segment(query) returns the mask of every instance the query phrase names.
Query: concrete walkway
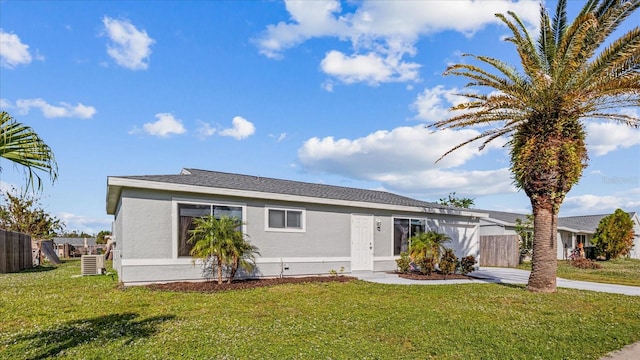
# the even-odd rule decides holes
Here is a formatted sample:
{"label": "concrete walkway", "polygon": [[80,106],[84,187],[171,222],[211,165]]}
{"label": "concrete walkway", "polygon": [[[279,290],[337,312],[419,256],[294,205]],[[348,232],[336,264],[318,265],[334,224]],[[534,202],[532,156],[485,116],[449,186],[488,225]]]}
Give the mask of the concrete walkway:
{"label": "concrete walkway", "polygon": [[[530,271],[510,268],[496,268],[484,267],[469,274],[475,278],[472,280],[439,280],[425,281],[405,279],[395,274],[380,272],[355,272],[351,275],[356,277],[361,280],[372,282],[386,284],[415,285],[432,285],[455,284],[480,283],[527,284]],[[557,278],[557,287],[620,294],[634,296],[640,296],[640,287],[597,283],[581,281],[569,280]]]}
{"label": "concrete walkway", "polygon": [[[351,274],[361,280],[377,283],[386,284],[413,285],[435,285],[458,284],[483,283],[522,284],[526,284],[531,271],[509,268],[490,268],[486,267],[477,270],[470,274],[475,278],[471,280],[436,280],[428,281],[412,280],[401,278],[396,274],[367,272],[355,272]],[[635,296],[640,296],[640,287],[607,284],[569,280],[557,278],[557,285],[558,287]],[[621,349],[610,353],[600,360],[640,360],[640,342],[636,342]]]}

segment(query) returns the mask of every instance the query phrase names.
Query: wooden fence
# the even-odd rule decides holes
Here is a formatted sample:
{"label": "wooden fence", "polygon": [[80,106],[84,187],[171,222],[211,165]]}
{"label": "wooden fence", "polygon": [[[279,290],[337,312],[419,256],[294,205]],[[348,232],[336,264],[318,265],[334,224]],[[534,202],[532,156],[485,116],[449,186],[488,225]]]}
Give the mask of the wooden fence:
{"label": "wooden fence", "polygon": [[32,267],[32,249],[31,236],[25,234],[3,230],[0,230],[0,273],[4,273],[17,272],[24,269]]}
{"label": "wooden fence", "polygon": [[516,267],[519,263],[519,235],[495,235],[493,236],[480,236],[480,266],[507,267]]}

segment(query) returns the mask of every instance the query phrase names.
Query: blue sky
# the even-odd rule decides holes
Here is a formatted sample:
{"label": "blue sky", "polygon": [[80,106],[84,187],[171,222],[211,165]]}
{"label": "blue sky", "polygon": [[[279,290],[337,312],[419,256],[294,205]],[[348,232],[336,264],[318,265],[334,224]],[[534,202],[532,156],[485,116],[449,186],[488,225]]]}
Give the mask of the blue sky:
{"label": "blue sky", "polygon": [[[433,133],[424,126],[447,116],[447,108],[459,100],[454,94],[466,84],[465,79],[441,76],[448,64],[463,62],[462,53],[489,55],[517,64],[514,48],[503,40],[508,30],[497,22],[493,14],[514,10],[533,29],[539,18],[538,1],[319,1],[305,2],[257,1],[201,1],[29,2],[0,0],[0,106],[17,120],[32,127],[53,149],[59,165],[60,180],[44,187],[42,204],[67,224],[67,229],[92,232],[110,228],[112,217],[105,212],[106,176],[158,174],[176,174],[187,167],[371,189],[381,189],[434,202],[451,192],[475,199],[476,208],[529,212],[529,200],[512,186],[507,149],[497,142],[480,153],[475,145],[463,148],[434,165],[434,161],[449,148],[477,133],[474,129]],[[640,130],[593,121],[586,123],[590,162],[579,184],[568,194],[560,215],[606,214],[618,208],[640,211]],[[21,171],[2,159],[0,179],[3,188],[24,184]],[[639,11],[625,25],[640,24]],[[572,15],[583,2],[570,2]],[[640,109],[626,109],[638,116]]]}

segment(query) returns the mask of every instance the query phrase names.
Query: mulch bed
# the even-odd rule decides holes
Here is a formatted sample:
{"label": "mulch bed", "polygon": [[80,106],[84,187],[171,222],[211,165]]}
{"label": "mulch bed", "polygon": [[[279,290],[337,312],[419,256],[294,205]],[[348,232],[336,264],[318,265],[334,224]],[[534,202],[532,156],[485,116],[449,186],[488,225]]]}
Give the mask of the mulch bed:
{"label": "mulch bed", "polygon": [[210,293],[223,291],[248,289],[275,286],[273,285],[290,284],[313,283],[338,282],[347,282],[356,280],[356,277],[344,276],[309,276],[305,277],[295,277],[275,278],[235,280],[230,284],[226,283],[218,284],[217,281],[195,282],[176,282],[161,284],[152,284],[145,286],[153,290],[184,292],[195,292]]}
{"label": "mulch bed", "polygon": [[470,280],[474,278],[466,275],[458,274],[444,275],[440,273],[434,272],[429,275],[423,275],[416,272],[406,274],[404,273],[398,273],[399,277],[407,279],[416,280],[446,280],[461,279]]}

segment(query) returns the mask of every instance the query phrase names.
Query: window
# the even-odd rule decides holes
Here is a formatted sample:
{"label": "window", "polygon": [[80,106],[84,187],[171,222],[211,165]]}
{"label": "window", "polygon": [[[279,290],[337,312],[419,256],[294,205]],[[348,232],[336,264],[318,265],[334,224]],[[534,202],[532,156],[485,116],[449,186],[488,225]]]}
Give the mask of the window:
{"label": "window", "polygon": [[404,218],[394,218],[394,255],[400,255],[401,252],[407,252],[409,249],[409,239],[414,236],[425,231],[426,227],[425,220]]}
{"label": "window", "polygon": [[290,209],[268,208],[266,210],[266,225],[267,230],[284,231],[297,231],[301,232],[305,231],[304,224],[305,211],[298,209]]}
{"label": "window", "polygon": [[194,229],[193,219],[199,217],[204,217],[212,214],[217,219],[224,217],[236,217],[242,221],[242,207],[225,205],[183,204],[178,204],[178,256],[190,256],[190,252],[193,247],[193,245],[188,242],[189,236],[189,231]]}

